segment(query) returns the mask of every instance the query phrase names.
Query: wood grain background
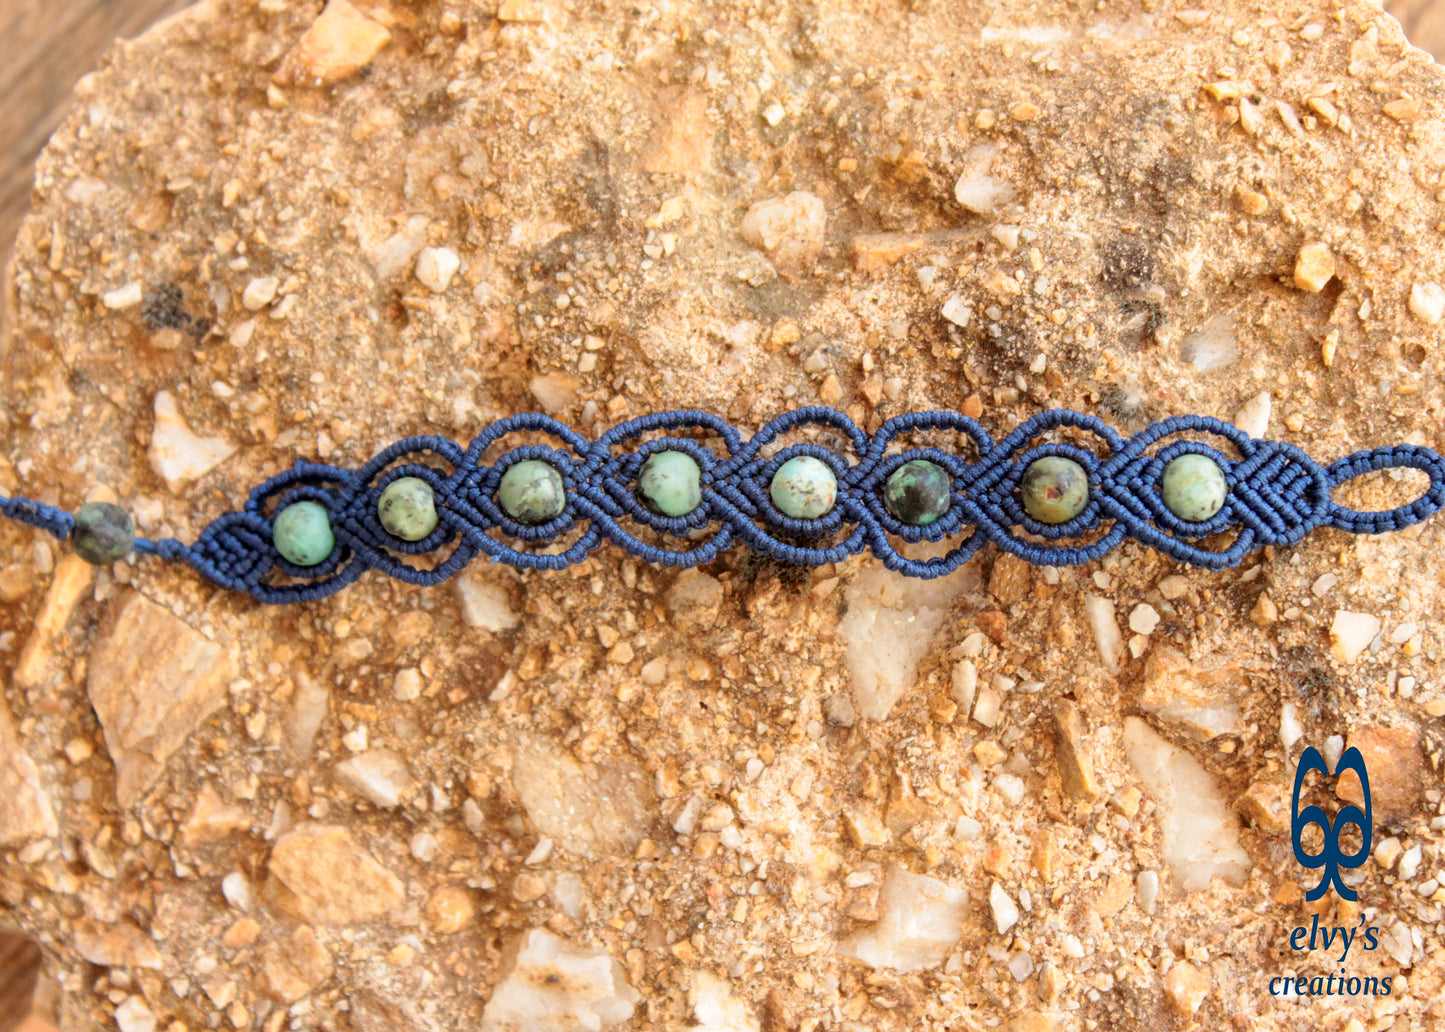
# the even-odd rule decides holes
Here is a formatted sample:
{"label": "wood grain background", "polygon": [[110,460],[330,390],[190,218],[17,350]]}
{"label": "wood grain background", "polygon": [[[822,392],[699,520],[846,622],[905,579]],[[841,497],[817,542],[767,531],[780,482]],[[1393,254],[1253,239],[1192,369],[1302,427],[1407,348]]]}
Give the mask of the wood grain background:
{"label": "wood grain background", "polygon": [[[185,0],[0,0],[0,37],[12,58],[0,67],[0,135],[0,266],[8,262],[18,224],[28,206],[33,160],[69,104],[71,87],[82,74],[95,68],[114,39],[134,36],[162,17],[186,6]],[[27,1018],[40,955],[35,947],[24,939],[0,932],[0,1032],[15,1032]],[[1391,0],[1385,5],[1402,23],[1412,41],[1439,57],[1445,52],[1445,0]],[[42,1032],[42,1026],[28,1024],[24,1032]]]}

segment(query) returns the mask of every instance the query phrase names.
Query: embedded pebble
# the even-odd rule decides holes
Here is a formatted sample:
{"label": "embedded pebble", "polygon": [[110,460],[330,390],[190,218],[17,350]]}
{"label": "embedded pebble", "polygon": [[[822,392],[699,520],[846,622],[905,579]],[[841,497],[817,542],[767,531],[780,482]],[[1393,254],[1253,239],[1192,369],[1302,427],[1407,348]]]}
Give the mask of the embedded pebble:
{"label": "embedded pebble", "polygon": [[241,299],[243,307],[249,311],[257,311],[267,306],[275,297],[280,284],[279,278],[272,276],[252,278],[244,289]]}
{"label": "embedded pebble", "polygon": [[1421,844],[1417,842],[1404,851],[1400,857],[1398,863],[1397,874],[1402,880],[1407,881],[1413,880],[1420,867],[1423,857],[1423,850]]}
{"label": "embedded pebble", "polygon": [[114,1018],[120,1032],[156,1032],[158,1025],[157,1018],[140,996],[127,996],[115,1007]]}
{"label": "embedded pebble", "polygon": [[1145,870],[1139,874],[1136,880],[1136,896],[1139,906],[1147,913],[1152,914],[1157,900],[1160,885],[1158,873],[1153,870]]}
{"label": "embedded pebble", "polygon": [[973,313],[971,304],[960,294],[954,294],[945,300],[940,309],[940,314],[949,322],[961,328],[966,328],[969,324]]}
{"label": "embedded pebble", "polygon": [[968,909],[967,892],[939,880],[893,867],[888,869],[878,897],[878,921],[842,942],[838,953],[856,958],[875,968],[888,968],[902,972],[920,971],[939,965],[962,934]]}
{"label": "embedded pebble", "polygon": [[690,1028],[690,1032],[759,1032],[760,1024],[748,1004],[731,991],[728,983],[710,972],[701,971],[694,978],[690,996],[692,1000],[693,1015],[698,1023]]}
{"label": "embedded pebble", "polygon": [[389,808],[398,806],[404,797],[416,784],[408,769],[406,762],[399,754],[387,749],[372,749],[346,759],[336,765],[335,774],[339,783],[378,806]]}
{"label": "embedded pebble", "polygon": [[1125,718],[1123,741],[1125,750],[1145,789],[1157,804],[1161,847],[1172,872],[1182,888],[1191,892],[1206,888],[1215,876],[1235,885],[1242,883],[1250,868],[1250,859],[1238,843],[1239,824],[1227,806],[1216,781],[1194,757],[1165,741],[1137,717]]}
{"label": "embedded pebble", "polygon": [[1332,573],[1326,573],[1317,578],[1311,586],[1311,593],[1317,597],[1322,597],[1330,591],[1339,581],[1339,577]]}
{"label": "embedded pebble", "polygon": [[479,1032],[511,1032],[522,1029],[558,1029],[597,1030],[629,1020],[642,997],[628,982],[622,966],[602,949],[579,946],[540,928],[523,932],[518,941],[503,954],[510,958],[483,1011]]}
{"label": "embedded pebble", "polygon": [[825,203],[821,197],[805,191],[796,191],[786,195],[757,202],[750,207],[739,226],[739,232],[746,242],[767,252],[778,262],[793,262],[811,260],[822,248],[827,219]]}
{"label": "embedded pebble", "polygon": [[1341,663],[1353,664],[1370,645],[1381,630],[1381,618],[1372,614],[1338,610],[1330,627],[1333,656]]}
{"label": "embedded pebble", "polygon": [[1409,297],[1409,310],[1415,318],[1427,325],[1436,326],[1445,316],[1445,288],[1436,282],[1413,283]]}
{"label": "embedded pebble", "polygon": [[1271,413],[1272,402],[1271,395],[1267,392],[1261,392],[1243,405],[1234,415],[1232,421],[1236,427],[1253,438],[1263,438],[1267,431]]}
{"label": "embedded pebble", "polygon": [[1180,358],[1201,373],[1214,372],[1231,366],[1238,362],[1240,353],[1235,331],[1235,317],[1231,312],[1212,318],[1197,330],[1185,336],[1180,343]]}
{"label": "embedded pebble", "polygon": [[988,142],[983,142],[974,145],[963,154],[962,169],[955,183],[954,196],[958,203],[970,212],[982,215],[989,215],[1014,199],[1015,189],[1009,182],[993,177],[989,173],[1000,152],[998,145]]}
{"label": "embedded pebble", "polygon": [[386,27],[362,14],[346,0],[328,0],[324,9],[283,59],[274,77],[276,84],[318,86],[339,82],[364,68],[390,42],[390,34]]}
{"label": "embedded pebble", "polygon": [[133,281],[107,292],[101,296],[101,302],[107,309],[116,310],[123,310],[141,304],[143,297],[142,285],[138,282]]}
{"label": "embedded pebble", "polygon": [[1001,935],[1006,933],[1019,921],[1020,913],[1017,905],[998,882],[994,881],[991,886],[989,896],[990,907],[997,932]]}
{"label": "embedded pebble", "polygon": [[1319,292],[1336,273],[1336,260],[1327,245],[1317,242],[1312,242],[1304,245],[1298,253],[1294,273],[1294,283],[1299,289],[1309,292]]}
{"label": "embedded pebble", "polygon": [[147,456],[151,467],[173,492],[180,492],[189,483],[203,476],[236,453],[237,445],[220,436],[202,437],[194,433],[184,420],[173,396],[168,391],[159,391],[154,398],[154,423]]}
{"label": "embedded pebble", "polygon": [[461,260],[456,253],[446,247],[424,247],[417,255],[414,270],[417,280],[434,293],[445,292],[461,265]]}
{"label": "embedded pebble", "polygon": [[346,827],[303,825],[278,837],[267,864],[268,902],[272,908],[307,923],[346,926],[379,917],[395,909],[403,899],[403,883],[373,857]]}
{"label": "embedded pebble", "polygon": [[1147,603],[1141,603],[1131,611],[1129,619],[1129,628],[1137,634],[1150,635],[1159,624],[1161,617],[1155,608]]}
{"label": "embedded pebble", "polygon": [[1116,619],[1114,601],[1092,594],[1084,596],[1085,614],[1094,638],[1097,650],[1104,667],[1110,674],[1117,674],[1120,669],[1121,636]]}

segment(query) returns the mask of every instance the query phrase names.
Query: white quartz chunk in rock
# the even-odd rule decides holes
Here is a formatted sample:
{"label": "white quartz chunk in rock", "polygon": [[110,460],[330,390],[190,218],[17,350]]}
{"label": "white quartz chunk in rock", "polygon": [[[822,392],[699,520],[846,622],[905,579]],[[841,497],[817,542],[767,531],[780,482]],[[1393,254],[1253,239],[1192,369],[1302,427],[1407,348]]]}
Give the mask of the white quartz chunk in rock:
{"label": "white quartz chunk in rock", "polygon": [[907,972],[923,970],[940,964],[961,936],[968,907],[968,893],[936,879],[893,868],[888,871],[878,899],[879,920],[874,925],[855,934],[840,945],[839,953],[862,961],[870,966]]}
{"label": "white quartz chunk in rock", "polygon": [[494,633],[514,629],[520,622],[518,615],[512,610],[505,585],[494,580],[464,572],[456,580],[456,592],[461,608],[463,620],[468,626]]}
{"label": "white quartz chunk in rock", "polygon": [[978,214],[990,214],[1014,199],[1015,189],[1009,182],[992,177],[989,173],[1000,150],[994,143],[984,142],[971,147],[963,156],[962,170],[955,184],[955,200],[968,211]]}
{"label": "white quartz chunk in rock", "polygon": [[996,880],[992,885],[989,900],[997,931],[1001,934],[1008,932],[1017,922],[1020,916],[1018,907]]}
{"label": "white quartz chunk in rock", "polygon": [[513,784],[528,817],[539,831],[569,851],[594,860],[609,856],[628,855],[650,828],[652,796],[644,771],[621,761],[582,765],[569,753],[538,736],[523,736],[517,746],[512,773]]}
{"label": "white quartz chunk in rock", "polygon": [[1410,311],[1419,321],[1432,326],[1438,324],[1445,316],[1445,288],[1434,282],[1418,282],[1412,285],[1408,305]]}
{"label": "white quartz chunk in rock", "polygon": [[784,196],[766,199],[753,204],[746,213],[739,227],[740,234],[746,242],[769,253],[778,260],[795,261],[811,259],[822,249],[826,224],[826,207],[822,198],[806,191],[795,191]]}
{"label": "white quartz chunk in rock", "polygon": [[372,749],[340,762],[335,766],[335,775],[342,785],[378,806],[389,808],[399,805],[407,792],[415,786],[415,781],[402,757],[388,749]]}
{"label": "white quartz chunk in rock", "polygon": [[417,279],[430,290],[437,293],[444,292],[461,265],[461,259],[454,251],[444,247],[426,247],[419,251],[414,268]]}
{"label": "white quartz chunk in rock", "polygon": [[1180,347],[1180,358],[1201,373],[1213,372],[1227,368],[1238,362],[1241,351],[1237,342],[1233,313],[1212,318],[1196,331],[1185,336]]}
{"label": "white quartz chunk in rock", "polygon": [[1271,395],[1267,392],[1262,392],[1245,403],[1233,416],[1233,423],[1238,429],[1255,438],[1263,438],[1267,430],[1271,414],[1272,404]]}
{"label": "white quartz chunk in rock", "polygon": [[1111,600],[1090,594],[1084,597],[1085,614],[1093,635],[1103,665],[1109,673],[1118,674],[1120,667],[1119,661],[1121,637],[1116,618],[1114,604]]}
{"label": "white quartz chunk in rock", "polygon": [[747,1004],[732,993],[727,982],[708,971],[699,971],[694,977],[691,995],[694,1017],[698,1023],[690,1032],[759,1032],[759,1022]]}
{"label": "white quartz chunk in rock", "polygon": [[482,1014],[481,1032],[597,1032],[630,1019],[641,997],[626,981],[621,965],[602,950],[580,948],[543,929],[531,929],[509,948],[510,959]]}
{"label": "white quartz chunk in rock", "polygon": [[1332,653],[1337,660],[1344,663],[1354,663],[1380,632],[1381,618],[1372,614],[1351,612],[1339,609],[1336,613],[1330,629]]}
{"label": "white quartz chunk in rock", "polygon": [[1238,843],[1239,824],[1227,806],[1216,782],[1192,756],[1166,742],[1137,717],[1126,718],[1123,737],[1126,753],[1149,795],[1157,802],[1160,836],[1165,858],[1182,888],[1190,892],[1205,888],[1216,875],[1235,885],[1243,884],[1250,868],[1249,858]]}
{"label": "white quartz chunk in rock", "polygon": [[850,672],[857,711],[863,718],[883,720],[899,698],[914,685],[918,664],[928,652],[952,602],[965,585],[962,578],[973,571],[962,570],[934,580],[915,580],[881,568],[871,568],[858,575],[846,589],[847,612],[838,625],[838,637],[845,645],[845,661]]}
{"label": "white quartz chunk in rock", "polygon": [[202,437],[195,434],[185,422],[172,395],[166,391],[159,391],[154,398],[154,423],[148,456],[151,467],[172,491],[179,491],[186,484],[204,475],[235,453],[237,445],[221,437]]}

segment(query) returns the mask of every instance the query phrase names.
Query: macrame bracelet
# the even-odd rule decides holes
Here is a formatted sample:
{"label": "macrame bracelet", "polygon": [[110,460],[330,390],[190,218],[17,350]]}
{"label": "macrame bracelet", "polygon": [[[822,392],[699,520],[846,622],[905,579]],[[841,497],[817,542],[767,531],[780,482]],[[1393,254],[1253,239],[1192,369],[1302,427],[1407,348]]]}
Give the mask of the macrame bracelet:
{"label": "macrame bracelet", "polygon": [[[578,562],[607,539],[652,564],[689,567],[711,562],[739,540],[765,556],[796,565],[821,565],[871,550],[888,568],[926,579],[953,572],[988,541],[1036,565],[1070,565],[1093,561],[1129,537],[1182,562],[1211,569],[1233,566],[1259,546],[1293,544],[1321,525],[1355,533],[1391,532],[1423,520],[1445,507],[1445,458],[1427,447],[1400,445],[1359,452],[1322,467],[1293,444],[1251,438],[1228,422],[1185,415],[1157,422],[1127,440],[1095,417],[1067,410],[1041,412],[997,443],[971,418],[944,410],[889,418],[871,438],[836,409],[808,406],[773,419],[748,441],[720,418],[688,409],[629,420],[591,441],[554,419],[538,414],[515,415],[490,425],[465,448],[438,436],[407,437],[385,449],[357,471],[303,461],[254,489],[242,510],[212,520],[194,544],[136,538],[130,516],[110,503],[89,503],[73,514],[29,499],[0,497],[0,514],[71,540],[78,554],[94,563],[109,563],[132,551],[186,562],[218,586],[247,592],[264,603],[304,602],[332,595],[371,568],[412,584],[434,585],[455,574],[480,553],[511,566],[557,570]],[[1424,471],[1430,483],[1420,498],[1386,512],[1358,511],[1333,502],[1333,489],[1371,471],[1404,468]],[[908,447],[903,438],[926,430],[964,436],[975,446],[972,459],[935,447]],[[812,425],[846,440],[851,457],[810,440],[763,452],[786,432]],[[511,433],[548,434],[562,445],[523,444],[482,465],[482,453]],[[935,541],[963,538],[935,559],[909,559],[891,541]],[[1074,443],[1033,441],[1062,427],[1096,437],[1099,454]],[[1216,551],[1197,542],[1232,530],[1234,539]],[[637,537],[642,529],[683,547],[667,549]],[[1219,437],[1238,453],[1230,458],[1199,436]],[[431,553],[438,559],[423,569],[402,559]],[[1068,537],[1083,544],[1051,544]]]}

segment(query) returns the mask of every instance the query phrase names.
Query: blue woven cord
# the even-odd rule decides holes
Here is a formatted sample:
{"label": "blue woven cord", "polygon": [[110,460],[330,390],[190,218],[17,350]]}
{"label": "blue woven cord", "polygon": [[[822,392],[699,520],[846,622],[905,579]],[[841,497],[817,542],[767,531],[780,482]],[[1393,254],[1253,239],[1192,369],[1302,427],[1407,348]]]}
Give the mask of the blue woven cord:
{"label": "blue woven cord", "polygon": [[[187,563],[210,581],[271,604],[305,602],[333,595],[370,569],[416,585],[433,585],[452,577],[480,554],[514,567],[559,570],[581,561],[606,540],[653,564],[689,567],[709,563],[740,541],[767,557],[792,564],[820,565],[870,551],[892,570],[921,579],[950,574],[989,542],[1033,564],[1060,566],[1090,562],[1130,538],[1181,562],[1213,570],[1233,566],[1258,547],[1292,545],[1322,525],[1360,534],[1393,531],[1420,522],[1445,508],[1445,458],[1428,448],[1403,444],[1360,452],[1322,467],[1293,444],[1253,439],[1232,425],[1210,417],[1182,416],[1158,421],[1127,440],[1098,418],[1069,410],[1040,412],[997,443],[972,418],[942,410],[889,418],[871,438],[837,409],[813,406],[782,414],[746,440],[722,419],[693,409],[647,415],[617,426],[591,441],[545,414],[520,414],[494,422],[464,447],[438,436],[415,436],[391,444],[358,470],[302,461],[254,489],[242,509],[211,521],[194,542],[137,539],[135,551]],[[1077,517],[1059,526],[1040,523],[1026,512],[1016,490],[1028,464],[1043,455],[1067,456],[1083,466],[1089,481],[1089,502]],[[902,524],[881,504],[885,480],[901,463],[917,458],[936,462],[953,478],[949,511],[926,528]],[[1221,511],[1203,522],[1184,522],[1164,506],[1160,484],[1167,462],[1190,452],[1212,458],[1224,471],[1229,494]],[[634,491],[646,457],[660,450],[684,451],[696,460],[702,473],[702,504],[684,517],[658,516],[639,501]],[[567,498],[562,513],[542,525],[523,525],[505,514],[495,499],[505,469],[524,459],[543,459],[559,469]],[[772,475],[788,457],[810,455],[831,466],[838,480],[837,504],[818,519],[794,519],[777,510],[768,491]],[[283,558],[272,543],[273,520],[279,509],[304,499],[327,509],[337,545],[317,567],[298,567]],[[423,479],[434,491],[439,525],[425,539],[408,543],[386,533],[376,512],[381,490],[401,475]],[[1385,512],[1355,511],[1332,500],[1334,489],[1361,475],[1388,469],[1419,469],[1430,481],[1418,499]],[[73,527],[73,515],[29,499],[0,497],[0,515],[66,539]],[[907,442],[910,436],[928,432],[963,435],[972,444],[972,455]],[[557,445],[526,443],[510,449],[489,465],[479,461],[486,450],[514,433],[549,435]],[[947,553],[925,561],[906,557],[895,542],[953,541]],[[783,443],[783,436],[813,426],[843,440],[847,455],[810,440]],[[1046,439],[1060,428],[1093,440],[1093,448]],[[1216,549],[1201,542],[1226,532],[1234,537]]]}

